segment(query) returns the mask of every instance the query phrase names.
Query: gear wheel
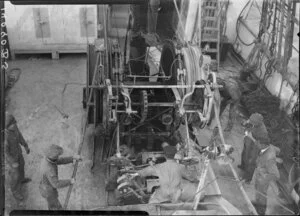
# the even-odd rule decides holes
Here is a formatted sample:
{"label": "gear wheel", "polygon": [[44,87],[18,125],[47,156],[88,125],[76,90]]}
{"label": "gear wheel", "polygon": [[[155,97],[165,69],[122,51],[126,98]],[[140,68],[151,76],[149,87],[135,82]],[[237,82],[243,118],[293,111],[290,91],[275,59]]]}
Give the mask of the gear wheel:
{"label": "gear wheel", "polygon": [[140,123],[144,122],[146,119],[148,115],[148,97],[147,92],[146,90],[142,90],[140,94],[141,98],[141,101],[142,105],[140,110],[141,118]]}

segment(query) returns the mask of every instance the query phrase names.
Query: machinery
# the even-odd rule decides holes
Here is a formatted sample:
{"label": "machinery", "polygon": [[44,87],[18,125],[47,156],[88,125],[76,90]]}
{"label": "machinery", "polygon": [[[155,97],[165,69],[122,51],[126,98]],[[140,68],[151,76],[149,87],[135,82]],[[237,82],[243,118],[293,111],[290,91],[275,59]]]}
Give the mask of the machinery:
{"label": "machinery", "polygon": [[[212,110],[219,106],[218,89],[223,87],[217,84],[217,74],[210,70],[210,57],[202,54],[200,44],[187,42],[178,36],[178,28],[183,28],[179,21],[180,6],[184,7],[181,1],[161,1],[159,8],[159,14],[154,14],[153,25],[157,24],[155,36],[159,43],[151,41],[147,35],[141,30],[149,20],[149,15],[142,13],[149,10],[150,6],[146,3],[135,5],[111,5],[102,7],[104,15],[103,24],[103,38],[95,40],[95,44],[88,46],[87,79],[87,84],[83,92],[83,104],[88,113],[87,124],[93,124],[98,134],[94,140],[94,163],[101,161],[107,163],[107,204],[116,210],[116,206],[125,205],[127,210],[136,210],[136,207],[147,203],[151,195],[159,185],[158,176],[152,176],[143,180],[136,174],[136,170],[165,161],[161,145],[163,141],[178,147],[178,163],[183,163],[196,174],[199,179],[199,185],[194,185],[193,192],[198,191],[191,199],[186,199],[187,206],[178,208],[182,210],[205,211],[204,214],[241,214],[238,210],[222,198],[217,183],[212,184],[207,194],[215,195],[215,199],[208,202],[215,202],[215,207],[199,206],[200,194],[206,180],[214,178],[214,174],[209,165],[209,159],[223,158],[230,151],[214,144],[204,147],[199,146],[191,129],[196,128],[204,128],[210,119]],[[152,55],[155,51],[159,55]],[[159,59],[156,63],[155,57]],[[152,210],[147,211],[153,214]]]}
{"label": "machinery", "polygon": [[[101,159],[105,160],[109,154],[110,144],[116,140],[117,152],[120,144],[133,145],[138,149],[161,150],[157,140],[170,139],[182,123],[187,124],[197,121],[204,127],[208,122],[213,105],[214,90],[220,87],[216,82],[216,74],[209,70],[210,58],[202,54],[199,46],[182,42],[178,40],[164,39],[160,46],[161,54],[158,70],[153,74],[149,65],[149,55],[151,48],[142,36],[131,38],[131,31],[126,32],[125,40],[109,37],[109,29],[113,29],[110,19],[116,7],[112,4],[107,11],[105,29],[106,38],[97,40],[94,45],[89,45],[87,85],[84,91],[84,107],[87,107],[89,114],[88,123],[102,126],[105,137],[101,144],[102,150]],[[129,21],[131,14],[126,14]]]}

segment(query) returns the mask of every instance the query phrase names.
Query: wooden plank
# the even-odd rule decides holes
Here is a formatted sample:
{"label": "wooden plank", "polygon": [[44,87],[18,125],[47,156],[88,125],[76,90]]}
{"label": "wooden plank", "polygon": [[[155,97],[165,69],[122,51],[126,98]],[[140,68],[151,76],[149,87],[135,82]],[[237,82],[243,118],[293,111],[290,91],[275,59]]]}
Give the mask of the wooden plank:
{"label": "wooden plank", "polygon": [[204,30],[219,31],[219,28],[213,27],[204,27]]}
{"label": "wooden plank", "polygon": [[40,53],[38,54],[43,53],[51,53],[55,51],[59,52],[60,53],[85,53],[87,52],[86,49],[81,49],[65,50],[58,50],[46,49],[36,50],[34,49],[20,50],[15,49],[11,51],[15,53],[16,54],[29,54]]}
{"label": "wooden plank", "polygon": [[87,51],[86,49],[82,49],[64,50],[59,50],[43,49],[39,50],[31,49],[32,50],[29,49],[25,50],[12,50],[11,53],[12,60],[16,59],[15,58],[16,54],[51,54],[53,60],[54,59],[59,59],[59,54],[62,53],[86,53]]}
{"label": "wooden plank", "polygon": [[218,42],[218,39],[216,38],[204,38],[203,37],[202,42]]}
{"label": "wooden plank", "polygon": [[217,7],[215,6],[204,6],[204,9],[217,9]]}
{"label": "wooden plank", "polygon": [[218,50],[216,49],[209,49],[205,52],[212,53],[218,53]]}
{"label": "wooden plank", "polygon": [[206,20],[216,21],[216,17],[204,17],[204,20],[208,21]]}

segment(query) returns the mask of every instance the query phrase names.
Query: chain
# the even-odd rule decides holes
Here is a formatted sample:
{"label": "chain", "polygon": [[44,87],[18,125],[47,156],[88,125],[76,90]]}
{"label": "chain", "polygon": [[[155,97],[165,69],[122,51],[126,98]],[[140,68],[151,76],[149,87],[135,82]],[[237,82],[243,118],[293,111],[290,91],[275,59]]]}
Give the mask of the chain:
{"label": "chain", "polygon": [[148,113],[148,97],[147,92],[148,91],[145,90],[141,91],[142,106],[141,111],[141,118],[140,123],[144,122],[146,120]]}
{"label": "chain", "polygon": [[274,49],[276,44],[275,43],[275,36],[277,32],[276,33],[276,28],[277,18],[276,20],[277,14],[277,6],[278,2],[276,0],[275,7],[275,11],[273,25],[272,34],[271,43],[269,51],[270,51],[270,55],[273,56],[274,54]]}

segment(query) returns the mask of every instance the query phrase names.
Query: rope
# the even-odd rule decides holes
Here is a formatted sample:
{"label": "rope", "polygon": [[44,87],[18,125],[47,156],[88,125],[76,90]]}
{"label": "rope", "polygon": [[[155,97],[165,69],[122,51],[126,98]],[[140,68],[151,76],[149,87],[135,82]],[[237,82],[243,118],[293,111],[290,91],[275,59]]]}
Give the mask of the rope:
{"label": "rope", "polygon": [[[185,29],[181,19],[180,13],[178,8],[176,0],[173,0],[174,5],[177,13],[179,22],[181,27],[183,31],[183,36],[184,34],[183,38],[181,37],[180,39],[182,43],[184,42],[185,34]],[[177,36],[181,36],[181,35],[177,33]]]}

